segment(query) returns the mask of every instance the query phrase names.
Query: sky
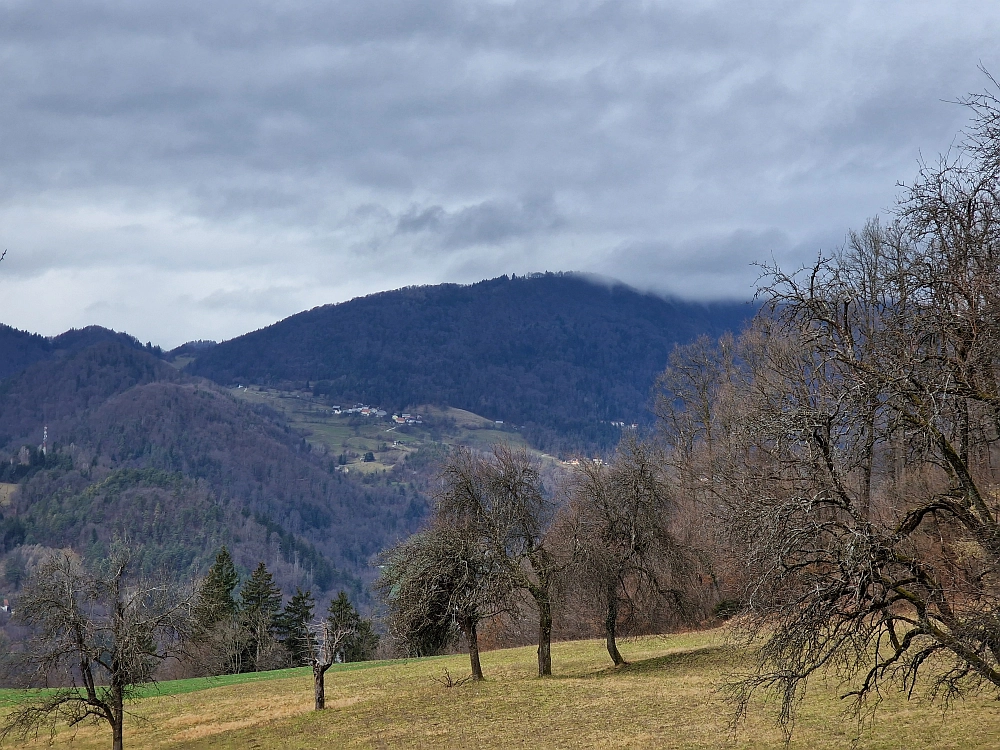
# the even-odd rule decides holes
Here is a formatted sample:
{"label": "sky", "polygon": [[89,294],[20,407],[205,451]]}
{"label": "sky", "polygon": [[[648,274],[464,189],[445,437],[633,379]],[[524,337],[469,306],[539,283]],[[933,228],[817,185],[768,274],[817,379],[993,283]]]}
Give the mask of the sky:
{"label": "sky", "polygon": [[405,285],[476,281],[510,273],[581,271],[612,277],[641,289],[694,300],[747,299],[753,295],[757,260],[795,268],[842,245],[848,230],[892,209],[902,183],[914,178],[920,158],[932,159],[958,142],[969,112],[954,101],[988,85],[978,66],[1000,72],[1000,2],[745,2],[649,2],[309,0],[171,0],[0,0],[0,251],[0,322],[47,335],[94,323],[170,348],[192,339],[228,339],[303,310]]}

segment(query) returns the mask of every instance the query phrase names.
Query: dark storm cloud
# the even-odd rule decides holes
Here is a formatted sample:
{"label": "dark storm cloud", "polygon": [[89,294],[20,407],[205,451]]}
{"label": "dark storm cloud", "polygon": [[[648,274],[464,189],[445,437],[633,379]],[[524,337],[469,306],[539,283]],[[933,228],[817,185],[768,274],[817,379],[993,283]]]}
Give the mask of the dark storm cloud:
{"label": "dark storm cloud", "polygon": [[912,176],[919,151],[931,155],[949,146],[965,118],[962,108],[945,102],[986,83],[976,64],[991,66],[999,11],[990,3],[869,3],[443,2],[129,2],[0,0],[0,220],[10,252],[0,275],[0,320],[47,333],[96,321],[171,345],[186,339],[234,335],[300,309],[404,284],[467,281],[502,273],[567,269],[600,272],[646,288],[694,297],[749,296],[755,276],[752,260],[773,257],[794,265],[840,243],[849,227],[892,205],[896,181]]}

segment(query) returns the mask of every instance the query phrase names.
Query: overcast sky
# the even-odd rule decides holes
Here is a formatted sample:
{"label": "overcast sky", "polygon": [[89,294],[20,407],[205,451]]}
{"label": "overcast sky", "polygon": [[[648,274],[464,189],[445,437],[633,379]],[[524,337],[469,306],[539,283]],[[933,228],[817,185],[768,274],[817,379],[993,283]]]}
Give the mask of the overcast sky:
{"label": "overcast sky", "polygon": [[754,260],[771,258],[792,267],[840,244],[848,229],[893,206],[898,181],[912,179],[921,153],[930,158],[953,144],[968,114],[950,101],[986,85],[977,64],[999,71],[1000,2],[591,2],[301,1],[159,0],[0,0],[0,247],[9,251],[0,268],[0,322],[46,334],[97,323],[170,347],[191,339],[233,337],[309,307],[406,285],[474,281],[507,273],[572,270],[602,273],[642,288],[694,299],[747,298],[753,293]]}

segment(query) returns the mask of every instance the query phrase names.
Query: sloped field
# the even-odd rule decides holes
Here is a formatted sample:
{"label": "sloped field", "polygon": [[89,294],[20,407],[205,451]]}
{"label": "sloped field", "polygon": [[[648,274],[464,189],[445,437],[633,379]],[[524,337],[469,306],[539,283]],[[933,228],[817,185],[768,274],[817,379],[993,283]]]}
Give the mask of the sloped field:
{"label": "sloped field", "polygon": [[[145,699],[135,708],[148,722],[128,725],[126,748],[566,748],[759,748],[780,746],[783,738],[765,718],[766,706],[759,706],[748,726],[731,736],[727,725],[732,711],[714,688],[737,659],[717,632],[642,638],[625,644],[623,652],[632,663],[624,669],[612,670],[600,641],[555,644],[553,649],[554,677],[537,679],[532,647],[484,653],[485,684],[443,685],[446,671],[455,679],[467,674],[467,658],[459,656],[337,667],[327,674],[328,710],[311,712],[311,677],[308,670],[293,670],[219,682],[191,681],[163,684],[163,694]],[[958,703],[945,714],[937,707],[892,696],[879,711],[873,731],[861,731],[858,748],[992,748],[1000,742],[1000,705],[984,696]],[[791,748],[845,748],[858,736],[857,722],[844,716],[835,681],[815,683],[802,711]],[[60,730],[55,745],[88,748],[110,746],[110,733],[103,727]]]}

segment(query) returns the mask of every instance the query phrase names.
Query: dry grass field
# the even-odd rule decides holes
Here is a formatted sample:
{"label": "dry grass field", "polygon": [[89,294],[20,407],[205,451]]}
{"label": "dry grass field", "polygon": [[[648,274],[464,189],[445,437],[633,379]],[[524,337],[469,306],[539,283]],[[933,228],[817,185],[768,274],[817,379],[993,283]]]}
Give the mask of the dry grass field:
{"label": "dry grass field", "polygon": [[[766,748],[782,746],[782,736],[769,722],[766,706],[759,706],[748,725],[731,737],[726,726],[732,710],[714,689],[735,658],[718,631],[645,638],[625,643],[622,651],[632,663],[623,669],[611,669],[600,641],[560,643],[553,647],[554,677],[536,678],[533,648],[493,651],[482,655],[487,682],[447,688],[440,680],[447,670],[454,678],[467,673],[467,658],[460,656],[339,667],[327,674],[328,710],[311,712],[311,677],[306,669],[260,675],[250,681],[164,683],[164,694],[147,698],[134,707],[146,720],[126,728],[126,748],[484,748]],[[1000,744],[1000,704],[984,696],[961,701],[946,712],[924,702],[889,698],[880,710],[873,729],[859,732],[856,721],[844,716],[835,681],[813,684],[790,747],[796,748],[868,748],[992,748]],[[110,733],[103,727],[58,732],[54,745],[81,749],[110,747]]]}

